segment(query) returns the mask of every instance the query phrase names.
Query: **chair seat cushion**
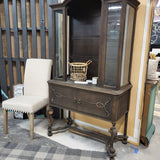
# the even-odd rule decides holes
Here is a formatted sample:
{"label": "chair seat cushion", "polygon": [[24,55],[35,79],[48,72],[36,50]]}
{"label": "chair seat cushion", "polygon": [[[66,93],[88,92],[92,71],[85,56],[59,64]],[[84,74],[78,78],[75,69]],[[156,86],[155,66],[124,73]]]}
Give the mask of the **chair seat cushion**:
{"label": "chair seat cushion", "polygon": [[34,113],[45,106],[46,105],[47,105],[49,100],[47,100],[49,99],[44,97],[30,96],[21,96],[17,97],[11,98],[2,102],[2,108],[6,110],[10,110],[19,112],[30,113]]}

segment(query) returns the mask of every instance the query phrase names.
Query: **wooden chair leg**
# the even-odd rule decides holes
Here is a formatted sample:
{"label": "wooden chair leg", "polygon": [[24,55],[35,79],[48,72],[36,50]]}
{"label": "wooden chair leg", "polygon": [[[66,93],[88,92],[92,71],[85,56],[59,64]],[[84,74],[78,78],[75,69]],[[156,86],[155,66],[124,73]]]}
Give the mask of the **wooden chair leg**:
{"label": "wooden chair leg", "polygon": [[8,134],[8,111],[7,110],[3,110],[4,124],[4,133],[7,134]]}
{"label": "wooden chair leg", "polygon": [[34,112],[33,114],[29,114],[30,128],[30,135],[31,141],[34,137]]}
{"label": "wooden chair leg", "polygon": [[47,114],[47,113],[50,107],[48,104],[46,107],[46,116]]}

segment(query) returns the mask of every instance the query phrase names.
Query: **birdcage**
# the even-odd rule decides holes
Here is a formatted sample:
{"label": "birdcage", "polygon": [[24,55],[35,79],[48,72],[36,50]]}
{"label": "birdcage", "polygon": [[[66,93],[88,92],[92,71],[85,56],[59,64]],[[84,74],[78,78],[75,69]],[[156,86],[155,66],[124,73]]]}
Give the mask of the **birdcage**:
{"label": "birdcage", "polygon": [[79,62],[75,62],[69,63],[70,67],[70,79],[74,81],[85,81],[87,77],[87,73],[88,67],[89,64],[93,62],[90,60],[89,60],[85,63]]}

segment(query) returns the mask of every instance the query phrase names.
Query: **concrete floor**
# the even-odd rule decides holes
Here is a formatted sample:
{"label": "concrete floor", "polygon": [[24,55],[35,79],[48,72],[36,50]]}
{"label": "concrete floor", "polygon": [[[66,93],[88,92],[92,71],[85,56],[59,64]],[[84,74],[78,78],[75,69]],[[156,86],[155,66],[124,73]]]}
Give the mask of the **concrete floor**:
{"label": "concrete floor", "polygon": [[[35,138],[32,142],[29,137],[28,126],[28,120],[23,120],[13,119],[12,113],[10,111],[9,116],[9,134],[7,135],[3,134],[3,126],[2,128],[3,122],[2,110],[0,106],[0,142],[12,141],[15,142],[28,143],[41,145],[54,146],[56,145],[63,148],[64,147],[78,148],[80,147],[80,143],[82,144],[81,149],[85,149],[85,147],[90,147],[90,150],[104,151],[105,146],[101,143],[85,138],[81,137],[83,136],[78,136],[74,134],[66,132],[67,133],[61,135],[56,139],[57,136],[53,136],[49,139],[46,133],[47,133],[46,129],[43,128],[38,121],[42,122],[43,126],[45,123],[47,126],[47,119],[42,119],[34,121],[39,125],[37,127],[40,130],[36,129],[36,125],[35,126],[35,133],[39,134],[35,134]],[[153,123],[155,124],[156,128],[155,134],[152,136],[151,141],[149,147],[145,147],[141,143],[140,146],[135,146],[131,144],[129,144],[125,145],[120,142],[115,143],[114,147],[115,147],[117,155],[115,159],[118,160],[159,160],[160,158],[160,109],[160,105],[156,105],[155,112],[154,121]],[[74,141],[76,143],[69,143],[69,146],[64,146],[66,145],[65,141],[67,141],[67,137],[64,136],[68,136],[68,141],[70,138],[70,141]],[[42,129],[44,131],[44,135],[42,131]],[[26,123],[27,125],[24,124]]]}

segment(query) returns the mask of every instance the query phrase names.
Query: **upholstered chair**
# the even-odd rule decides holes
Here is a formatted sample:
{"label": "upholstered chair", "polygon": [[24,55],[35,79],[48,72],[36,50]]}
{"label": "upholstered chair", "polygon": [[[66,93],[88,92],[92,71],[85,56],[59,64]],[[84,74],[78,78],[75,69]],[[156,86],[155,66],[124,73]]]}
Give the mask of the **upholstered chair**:
{"label": "upholstered chair", "polygon": [[41,109],[48,104],[49,100],[49,96],[48,85],[47,81],[49,80],[51,76],[51,72],[52,60],[48,59],[27,59],[26,63],[24,79],[24,94],[23,96],[15,97],[9,99],[2,102],[3,113],[4,117],[4,131],[7,135],[8,131],[8,111],[15,111],[20,112],[27,113],[29,118],[30,124],[30,136],[32,140],[34,137],[34,113]]}

